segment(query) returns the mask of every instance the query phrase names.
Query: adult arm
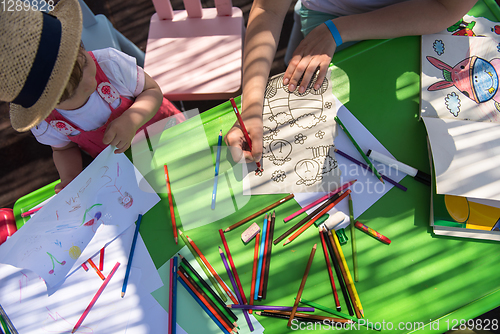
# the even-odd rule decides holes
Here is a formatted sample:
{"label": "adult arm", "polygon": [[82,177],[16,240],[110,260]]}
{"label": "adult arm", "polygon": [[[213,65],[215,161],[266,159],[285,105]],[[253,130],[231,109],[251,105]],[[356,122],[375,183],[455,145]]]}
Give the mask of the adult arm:
{"label": "adult arm", "polygon": [[245,38],[243,62],[242,103],[241,117],[252,141],[252,151],[250,151],[237,121],[225,137],[226,144],[231,148],[233,159],[238,162],[243,155],[246,161],[260,161],[262,153],[262,112],[265,90],[270,70],[276,51],[284,19],[291,4],[291,0],[255,0],[250,11]]}
{"label": "adult arm", "polygon": [[[416,35],[432,34],[443,30],[459,21],[473,6],[478,0],[409,0],[366,13],[339,17],[332,20],[341,35],[343,42],[356,41],[372,39],[382,39]],[[322,83],[336,48],[335,41],[325,24],[321,24],[308,34],[296,49],[284,76],[284,85],[288,84],[290,92],[296,89],[300,77],[304,74],[304,78],[300,84],[299,92],[304,92],[318,66],[320,70],[317,82]],[[319,84],[314,88],[319,89]]]}
{"label": "adult arm", "polygon": [[107,145],[112,145],[117,147],[116,153],[123,153],[130,147],[132,140],[139,128],[149,121],[156,113],[161,105],[163,98],[162,92],[156,82],[145,72],[145,83],[143,91],[136,97],[134,103],[124,113],[109,124],[105,132],[103,139],[103,143]]}

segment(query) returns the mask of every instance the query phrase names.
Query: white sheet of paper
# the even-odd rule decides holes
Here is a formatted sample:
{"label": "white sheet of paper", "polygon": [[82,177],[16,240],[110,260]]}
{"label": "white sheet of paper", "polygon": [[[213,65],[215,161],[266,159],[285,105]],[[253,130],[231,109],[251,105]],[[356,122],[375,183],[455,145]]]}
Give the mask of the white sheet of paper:
{"label": "white sheet of paper", "polygon": [[448,119],[430,118],[423,118],[426,126],[432,150],[436,179],[437,193],[495,200],[500,200],[500,124],[485,122],[477,122]]}
{"label": "white sheet of paper", "polygon": [[[354,218],[358,217],[386,193],[395,186],[387,182],[383,184],[370,172],[365,169],[360,167],[349,160],[337,154],[336,158],[338,162],[341,173],[340,183],[343,184],[355,179],[357,180],[350,188],[352,192],[351,196],[356,205],[353,206]],[[353,136],[355,136],[356,141],[365,153],[369,148],[388,156],[393,157],[387,149],[362,125],[350,111],[337,100],[336,102],[339,108],[337,113],[342,122]],[[350,140],[340,128],[338,134],[335,140],[336,148],[360,161],[364,161]],[[398,182],[407,174],[405,174],[378,162],[372,161],[375,167],[380,173],[385,175]],[[330,215],[338,211],[340,211],[346,214],[344,222],[338,225],[338,228],[344,227],[349,224],[349,215],[348,200],[343,200],[331,210],[329,212]],[[295,194],[295,200],[303,207],[325,194],[325,192],[313,194],[301,193]],[[404,192],[399,189],[393,191]],[[308,211],[308,213],[312,212],[314,208]]]}
{"label": "white sheet of paper", "polygon": [[0,262],[10,264],[19,268],[30,269],[42,277],[49,288],[55,285],[63,279],[74,265],[78,266],[88,259],[80,255],[84,252],[89,256],[96,253],[107,243],[112,240],[135,222],[139,214],[144,214],[161,199],[154,191],[144,191],[139,188],[136,179],[136,169],[124,154],[114,154],[112,148],[108,147],[76,178],[51,200],[31,219],[5,243],[0,246]]}
{"label": "white sheet of paper", "polygon": [[[300,95],[297,90],[291,94],[283,84],[283,73],[270,79],[267,86],[264,102],[263,117],[264,126],[262,167],[264,171],[255,173],[251,166],[245,178],[249,183],[244,185],[244,193],[249,195],[264,194],[307,192],[317,192],[321,189],[335,189],[339,181],[339,170],[333,149],[336,132],[334,119],[337,109],[336,100],[332,93],[330,80],[325,79],[320,89],[316,90],[310,87]],[[327,74],[328,79],[331,75],[330,69]]]}
{"label": "white sheet of paper", "polygon": [[[220,329],[210,317],[206,313],[180,283],[177,284],[177,321],[188,334],[202,334],[221,333]],[[165,286],[151,293],[164,308],[168,307],[169,289],[169,281],[170,273],[169,260],[158,270]],[[243,334],[260,334],[264,332],[264,328],[252,314],[248,314],[254,328],[253,332],[250,331],[242,311],[234,308],[233,311],[238,318],[237,323],[239,327],[238,333]],[[184,256],[205,281],[210,286],[216,291],[213,287],[210,281],[205,275],[203,271],[186,246],[184,246],[178,253]],[[181,262],[179,257],[179,265]]]}

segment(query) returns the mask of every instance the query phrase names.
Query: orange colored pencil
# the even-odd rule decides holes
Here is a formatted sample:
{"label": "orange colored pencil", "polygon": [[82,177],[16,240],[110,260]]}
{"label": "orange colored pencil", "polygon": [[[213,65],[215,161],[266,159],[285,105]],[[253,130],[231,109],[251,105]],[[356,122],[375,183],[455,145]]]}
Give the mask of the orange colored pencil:
{"label": "orange colored pencil", "polygon": [[[255,287],[257,271],[259,252],[259,247],[260,231],[256,236],[255,240],[254,257],[252,274],[251,285],[250,300],[249,305],[253,305],[254,296],[255,292]],[[250,314],[252,310],[249,310]]]}
{"label": "orange colored pencil", "polygon": [[242,298],[243,303],[247,305],[247,300],[241,283],[232,257],[226,240],[222,229],[219,229],[219,233],[222,240],[225,251],[230,264],[233,275],[237,284],[238,289]]}
{"label": "orange colored pencil", "polygon": [[304,225],[285,241],[284,245],[288,244],[289,243],[296,238],[301,234],[308,228],[318,219],[325,214],[349,194],[350,194],[351,190],[349,188],[348,190],[340,195],[336,200],[331,203],[307,223]]}
{"label": "orange colored pencil", "polygon": [[105,280],[105,277],[95,264],[90,257],[87,261],[96,272],[102,280]]}
{"label": "orange colored pencil", "polygon": [[235,304],[239,304],[237,300],[233,294],[222,280],[220,277],[205,257],[200,250],[196,245],[193,240],[186,236],[187,239],[190,244],[199,256],[207,268],[218,282],[224,290],[226,293]]}
{"label": "orange colored pencil", "polygon": [[339,312],[341,309],[340,303],[339,301],[337,292],[334,280],[333,271],[332,273],[331,265],[330,261],[326,244],[323,233],[323,229],[320,229],[319,232],[320,237],[327,268],[334,297],[337,309]]}
{"label": "orange colored pencil", "polygon": [[176,245],[178,242],[178,238],[176,224],[174,209],[174,205],[172,197],[171,187],[169,179],[168,169],[166,163],[164,166],[164,170],[167,188],[167,191],[169,203],[171,218],[172,225],[174,238]]}
{"label": "orange colored pencil", "polygon": [[297,310],[298,305],[300,301],[302,292],[304,288],[310,268],[316,251],[317,245],[318,244],[314,244],[305,271],[295,300],[293,308],[290,314],[289,320],[287,326],[290,327],[293,319]]}
{"label": "orange colored pencil", "polygon": [[223,326],[228,332],[232,332],[232,328],[229,327],[227,323],[205,298],[193,285],[185,276],[181,274],[182,275],[178,275],[186,284],[191,290],[203,303],[207,308],[217,319]]}

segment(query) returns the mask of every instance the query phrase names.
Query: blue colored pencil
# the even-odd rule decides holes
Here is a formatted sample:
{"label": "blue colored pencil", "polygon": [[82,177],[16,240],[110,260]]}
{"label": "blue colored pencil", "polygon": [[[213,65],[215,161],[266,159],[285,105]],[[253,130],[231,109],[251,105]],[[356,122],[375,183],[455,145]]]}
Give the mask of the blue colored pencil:
{"label": "blue colored pencil", "polygon": [[172,315],[171,319],[172,323],[171,332],[172,334],[176,334],[176,314],[177,286],[177,281],[175,278],[177,276],[178,264],[178,257],[174,255],[173,260],[173,267],[172,274],[174,278],[173,280],[173,284],[171,293],[172,295],[172,309],[171,311]]}
{"label": "blue colored pencil", "polygon": [[191,295],[195,300],[210,317],[218,326],[222,331],[222,332],[226,334],[230,334],[219,321],[208,309],[203,303],[182,279],[178,276],[177,279]]}
{"label": "blue colored pencil", "polygon": [[265,246],[265,241],[267,237],[267,214],[266,212],[264,220],[262,233],[261,238],[261,242],[259,250],[259,259],[258,264],[257,275],[255,285],[254,300],[258,300],[258,294],[260,285],[262,269],[263,265],[264,250]]}
{"label": "blue colored pencil", "polygon": [[[234,277],[227,262],[225,255],[221,248],[219,246],[219,252],[224,265],[227,273],[230,279],[232,286],[235,291],[238,300],[240,304],[243,304],[243,300],[241,294],[237,285]],[[247,310],[243,310],[243,314],[251,332],[255,331],[254,330],[253,326],[250,319],[248,315],[248,311]]]}
{"label": "blue colored pencil", "polygon": [[221,151],[222,139],[222,130],[220,130],[218,141],[217,151],[215,169],[215,174],[213,190],[212,197],[211,209],[214,210],[215,208],[216,198],[218,179],[220,160]]}
{"label": "blue colored pencil", "polygon": [[123,298],[125,294],[127,286],[127,284],[132,264],[135,247],[140,225],[142,218],[142,214],[139,214],[136,224],[136,228],[134,234],[133,241],[131,247],[127,265],[126,272],[122,288],[121,297]]}

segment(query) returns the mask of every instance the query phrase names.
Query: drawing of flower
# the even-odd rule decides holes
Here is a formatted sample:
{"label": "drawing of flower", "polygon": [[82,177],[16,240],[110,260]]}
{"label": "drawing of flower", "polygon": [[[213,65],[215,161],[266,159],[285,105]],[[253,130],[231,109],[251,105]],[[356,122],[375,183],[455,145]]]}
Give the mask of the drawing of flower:
{"label": "drawing of flower", "polygon": [[322,139],[323,139],[323,138],[325,134],[325,132],[321,130],[319,130],[315,135],[317,138]]}
{"label": "drawing of flower", "polygon": [[283,182],[285,180],[286,176],[286,175],[285,171],[281,170],[275,170],[277,171],[273,172],[271,179],[275,182]]}
{"label": "drawing of flower", "polygon": [[332,103],[330,102],[326,102],[324,107],[328,109],[330,109],[332,107]]}
{"label": "drawing of flower", "polygon": [[307,136],[306,136],[301,133],[300,133],[296,135],[295,136],[295,144],[304,144],[304,142],[307,138]]}

